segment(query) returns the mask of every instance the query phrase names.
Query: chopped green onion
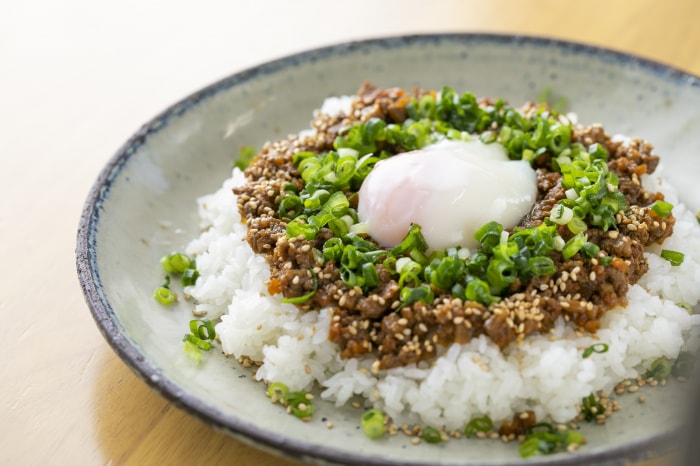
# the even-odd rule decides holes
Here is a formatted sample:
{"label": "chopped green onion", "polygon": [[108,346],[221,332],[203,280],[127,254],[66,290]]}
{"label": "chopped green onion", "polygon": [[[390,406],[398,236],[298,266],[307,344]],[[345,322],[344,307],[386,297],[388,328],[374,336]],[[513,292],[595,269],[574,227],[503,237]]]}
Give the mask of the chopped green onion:
{"label": "chopped green onion", "polygon": [[518,449],[519,453],[522,458],[527,458],[536,455],[539,451],[540,440],[536,437],[533,436],[525,439]]}
{"label": "chopped green onion", "polygon": [[214,340],[216,336],[214,325],[210,320],[206,319],[200,320],[191,320],[189,325],[192,334],[203,340]]}
{"label": "chopped green onion", "polygon": [[579,233],[570,239],[565,243],[564,247],[561,252],[564,259],[567,260],[579,252],[579,251],[587,241],[587,236],[583,233]]}
{"label": "chopped green onion", "polygon": [[570,429],[565,432],[565,440],[567,445],[571,445],[573,444],[577,445],[581,445],[585,442],[585,438],[581,432],[574,430]]}
{"label": "chopped green onion", "polygon": [[656,200],[651,206],[651,210],[659,216],[659,217],[664,218],[668,217],[672,213],[673,205],[667,202],[660,200]]}
{"label": "chopped green onion", "polygon": [[280,218],[285,219],[293,219],[302,213],[304,209],[304,205],[299,196],[295,195],[290,195],[280,200],[279,210],[279,214]]}
{"label": "chopped green onion", "polygon": [[288,412],[298,418],[304,420],[309,419],[315,410],[315,406],[311,402],[312,396],[310,393],[301,391],[296,391],[294,392],[289,392],[284,395],[284,403],[287,407]]}
{"label": "chopped green onion", "polygon": [[674,251],[672,250],[662,249],[660,256],[664,259],[671,263],[672,266],[678,266],[682,264],[684,260],[684,254],[680,252]]}
{"label": "chopped green onion", "polygon": [[554,432],[554,428],[551,423],[545,422],[540,422],[531,426],[528,430],[529,433],[544,432],[550,432],[548,433]]}
{"label": "chopped green onion", "polygon": [[199,347],[195,344],[190,341],[185,340],[183,350],[187,357],[197,363],[201,362],[202,357],[202,353]]}
{"label": "chopped green onion", "polygon": [[311,240],[315,238],[317,234],[319,229],[317,226],[304,222],[305,219],[298,217],[288,223],[286,233],[289,238],[294,237],[303,236],[306,240]]}
{"label": "chopped green onion", "polygon": [[238,159],[235,163],[235,166],[242,170],[248,167],[251,162],[256,154],[256,150],[251,146],[243,146],[240,150]]}
{"label": "chopped green onion", "polygon": [[170,288],[171,279],[169,275],[166,275],[161,286],[165,288]]}
{"label": "chopped green onion", "polygon": [[398,245],[391,250],[391,254],[395,256],[402,255],[413,250],[417,250],[423,252],[427,250],[428,246],[423,235],[422,234],[420,225],[415,224],[411,224],[409,231],[406,236],[399,245]]}
{"label": "chopped green onion", "polygon": [[302,391],[297,391],[291,392],[286,384],[280,382],[276,382],[269,385],[267,391],[267,395],[273,403],[279,403],[287,407],[287,412],[298,418],[304,420],[308,420],[315,410],[315,407],[311,401],[313,397],[310,393]]}
{"label": "chopped green onion", "polygon": [[188,256],[184,254],[176,252],[170,254],[161,258],[161,264],[164,270],[168,273],[183,273],[187,269],[193,267],[193,260]]}
{"label": "chopped green onion", "polygon": [[442,442],[442,436],[440,432],[436,429],[429,426],[425,426],[421,431],[420,437],[427,443],[436,444]]}
{"label": "chopped green onion", "polygon": [[310,393],[302,391],[297,391],[291,392],[286,384],[280,382],[276,382],[269,385],[267,391],[267,395],[273,403],[279,403],[287,407],[287,412],[298,418],[304,420],[308,420],[315,410],[315,407],[311,401],[313,397]]}
{"label": "chopped green onion", "polygon": [[644,375],[645,378],[653,378],[657,380],[663,380],[668,378],[672,371],[672,367],[669,361],[665,358],[658,358],[653,361],[648,371]]}
{"label": "chopped green onion", "polygon": [[581,433],[577,431],[569,429],[562,432],[557,431],[549,425],[546,425],[547,429],[544,431],[534,431],[538,427],[543,427],[542,423],[531,427],[525,439],[519,448],[519,453],[521,457],[525,458],[539,454],[551,454],[559,451],[568,450],[571,445],[579,446],[585,443],[585,439]]}
{"label": "chopped green onion", "polygon": [[289,389],[287,385],[281,382],[275,382],[270,384],[267,391],[267,395],[271,400],[274,403],[278,402],[282,403],[284,401],[285,397],[289,391]]}
{"label": "chopped green onion", "polygon": [[587,242],[582,246],[581,251],[584,255],[590,258],[595,258],[600,250],[600,247],[594,243],[588,242]]}
{"label": "chopped green onion", "polygon": [[177,297],[175,293],[165,286],[157,287],[154,293],[154,298],[161,304],[166,305],[170,305],[175,301]]}
{"label": "chopped green onion", "polygon": [[568,223],[572,220],[574,215],[573,210],[561,204],[556,204],[552,209],[550,213],[549,219],[553,222],[560,225],[564,225]]}
{"label": "chopped green onion", "polygon": [[567,224],[568,230],[575,234],[587,231],[588,227],[586,223],[580,218],[575,215]]}
{"label": "chopped green onion", "polygon": [[604,353],[608,351],[609,347],[606,343],[597,343],[590,346],[584,350],[582,356],[583,358],[587,358],[590,356],[595,352],[596,353]]}
{"label": "chopped green onion", "polygon": [[434,298],[434,294],[428,285],[422,285],[415,288],[405,287],[401,289],[400,294],[400,298],[401,302],[407,305],[410,305],[417,302],[422,302],[427,304],[432,303]]}
{"label": "chopped green onion", "polygon": [[542,276],[554,274],[557,270],[555,265],[552,259],[548,257],[544,256],[536,256],[528,259],[528,264],[534,275]]}
{"label": "chopped green onion", "polygon": [[603,256],[598,258],[598,262],[602,265],[606,266],[610,265],[613,259],[613,256]]}
{"label": "chopped green onion", "polygon": [[495,289],[498,294],[517,279],[514,262],[496,259],[490,261],[487,270],[486,277],[491,287]]}
{"label": "chopped green onion", "polygon": [[215,340],[216,334],[213,323],[207,319],[201,320],[192,320],[189,322],[189,326],[191,333],[184,335],[183,339],[184,345],[183,349],[186,355],[198,363],[201,361],[201,351],[207,351],[211,350],[212,346],[207,340]]}
{"label": "chopped green onion", "polygon": [[314,279],[314,288],[309,292],[301,296],[286,298],[281,299],[281,303],[299,304],[303,303],[307,301],[313,297],[317,291],[318,287],[318,279],[316,275],[313,271],[309,270],[312,275]]}
{"label": "chopped green onion", "polygon": [[469,437],[477,432],[489,432],[493,427],[493,423],[489,417],[481,417],[472,419],[466,426],[464,432],[465,436]]}
{"label": "chopped green onion", "polygon": [[380,438],[385,433],[384,414],[378,409],[370,409],[363,414],[361,418],[361,425],[366,436],[372,439]]}
{"label": "chopped green onion", "polygon": [[503,225],[493,221],[484,225],[475,232],[474,237],[480,243],[485,252],[490,252],[496,245],[500,243],[501,234],[503,230]]}
{"label": "chopped green onion", "polygon": [[605,408],[598,400],[594,394],[590,394],[589,396],[582,399],[581,413],[586,421],[592,421],[596,419],[596,417],[605,413]]}
{"label": "chopped green onion", "polygon": [[194,285],[196,281],[199,276],[198,270],[194,268],[188,268],[184,270],[182,275],[181,282],[182,286],[189,286]]}
{"label": "chopped green onion", "polygon": [[465,290],[465,297],[469,300],[478,302],[486,306],[498,301],[496,297],[491,294],[488,283],[475,277],[473,280],[469,281]]}
{"label": "chopped green onion", "polygon": [[212,346],[209,342],[195,335],[190,333],[183,336],[183,341],[192,343],[198,348],[202,350],[207,351],[211,350]]}

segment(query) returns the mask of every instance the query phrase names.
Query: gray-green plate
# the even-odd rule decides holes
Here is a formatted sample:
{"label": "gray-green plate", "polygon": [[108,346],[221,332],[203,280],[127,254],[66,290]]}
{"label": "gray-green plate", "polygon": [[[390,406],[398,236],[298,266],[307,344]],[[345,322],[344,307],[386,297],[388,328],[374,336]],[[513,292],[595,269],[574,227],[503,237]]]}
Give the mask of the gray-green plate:
{"label": "gray-green plate", "polygon": [[[78,232],[77,267],[86,300],[101,332],[128,366],[161,395],[218,430],[267,450],[315,464],[470,465],[526,464],[621,464],[667,452],[682,419],[668,406],[685,399],[674,385],[649,391],[643,405],[634,396],[620,398],[623,409],[604,426],[584,426],[589,443],[577,453],[520,459],[516,444],[497,441],[452,441],[439,445],[411,445],[409,438],[401,435],[372,442],[359,429],[360,412],[353,408],[340,409],[320,401],[312,422],[302,423],[271,403],[248,370],[220,354],[211,354],[199,368],[183,356],[181,339],[192,313],[186,302],[167,309],[154,302],[151,292],[162,280],[158,259],[172,250],[181,249],[197,234],[196,197],[215,191],[227,177],[241,145],[261,146],[264,141],[278,139],[307,127],[314,109],[327,97],[354,93],[366,79],[380,86],[439,88],[446,85],[481,96],[502,97],[515,104],[536,99],[544,89],[551,89],[554,96],[565,96],[581,122],[602,123],[609,132],[640,136],[652,142],[664,161],[668,178],[679,187],[687,204],[700,210],[700,183],[695,182],[700,167],[700,79],[674,68],[629,55],[589,46],[540,38],[502,35],[459,34],[394,37],[342,44],[290,56],[230,76],[183,99],[143,126],[113,157],[100,174],[87,199]],[[325,420],[332,421],[335,428],[328,430]]]}

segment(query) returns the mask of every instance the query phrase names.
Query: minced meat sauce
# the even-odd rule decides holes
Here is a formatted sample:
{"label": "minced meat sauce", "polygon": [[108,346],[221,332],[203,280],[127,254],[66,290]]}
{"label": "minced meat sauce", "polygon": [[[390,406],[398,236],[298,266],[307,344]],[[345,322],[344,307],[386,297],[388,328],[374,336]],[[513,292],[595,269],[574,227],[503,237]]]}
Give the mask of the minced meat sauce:
{"label": "minced meat sauce", "polygon": [[[645,190],[640,182],[640,175],[654,173],[659,160],[648,143],[638,139],[625,142],[614,140],[598,125],[586,127],[574,126],[572,140],[588,146],[596,142],[609,151],[608,168],[619,177],[619,190],[628,200],[628,210],[617,214],[618,229],[606,231],[588,228],[588,241],[600,246],[600,254],[614,257],[608,265],[578,253],[566,261],[557,252],[551,254],[558,271],[553,275],[537,276],[525,283],[515,280],[505,298],[489,306],[453,297],[448,291],[437,290],[432,304],[418,303],[402,307],[399,298],[400,285],[378,264],[379,286],[364,294],[359,287],[350,287],[341,280],[340,272],[333,259],[319,266],[318,253],[333,232],[323,228],[314,240],[286,236],[287,222],[278,218],[278,207],[286,185],[293,182],[301,190],[304,184],[291,158],[298,151],[326,152],[330,150],[340,129],[376,116],[390,123],[402,123],[406,118],[405,104],[413,97],[420,97],[426,91],[417,90],[412,94],[400,89],[379,89],[366,83],[360,90],[349,115],[331,116],[319,113],[312,123],[315,133],[267,143],[245,171],[249,183],[234,190],[238,197],[238,207],[248,226],[248,241],[254,251],[267,257],[271,272],[268,291],[288,297],[299,297],[317,289],[312,298],[298,306],[303,310],[330,308],[332,317],[328,339],[339,345],[343,359],[373,353],[377,358],[373,369],[385,369],[436,358],[439,347],[455,343],[465,343],[484,333],[503,349],[513,341],[520,342],[528,334],[549,332],[560,315],[581,331],[593,333],[599,328],[602,315],[612,307],[626,305],[626,292],[649,268],[643,254],[644,246],[661,242],[671,234],[675,220],[671,215],[661,219],[649,206],[664,195]],[[560,182],[561,175],[548,169],[550,158],[546,152],[533,161],[537,174],[538,200],[520,222],[519,227],[535,226],[542,222],[565,193]],[[562,225],[558,232],[565,240],[573,235]]]}

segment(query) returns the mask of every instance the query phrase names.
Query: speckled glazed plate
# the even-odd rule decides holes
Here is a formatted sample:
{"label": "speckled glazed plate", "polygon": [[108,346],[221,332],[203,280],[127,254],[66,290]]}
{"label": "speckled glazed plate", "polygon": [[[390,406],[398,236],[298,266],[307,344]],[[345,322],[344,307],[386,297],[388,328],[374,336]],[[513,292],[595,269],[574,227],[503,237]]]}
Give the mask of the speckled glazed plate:
{"label": "speckled glazed plate", "polygon": [[[196,197],[215,191],[227,177],[241,145],[261,146],[264,141],[278,139],[307,127],[313,110],[328,96],[354,93],[366,79],[380,86],[439,88],[446,85],[481,96],[502,97],[516,104],[537,98],[543,88],[565,97],[583,122],[600,122],[612,133],[642,136],[653,143],[665,160],[667,176],[682,189],[685,202],[700,210],[700,184],[693,181],[700,171],[700,158],[693,156],[700,143],[700,80],[681,71],[636,57],[594,47],[546,39],[503,35],[466,34],[397,37],[342,44],[283,58],[230,76],[183,99],[146,124],[116,153],[99,176],[87,200],[79,227],[77,250],[78,273],[89,306],[101,332],[130,368],[167,399],[220,431],[264,449],[313,464],[470,465],[520,464],[516,445],[492,441],[452,441],[439,445],[414,445],[403,435],[371,441],[358,430],[360,413],[355,408],[338,408],[320,401],[312,422],[302,423],[268,401],[261,386],[245,368],[219,354],[213,354],[199,367],[183,356],[181,339],[192,313],[186,301],[166,309],[152,300],[152,292],[162,279],[158,258],[174,249],[182,249],[197,233]],[[668,402],[678,397],[673,386],[650,392],[646,403],[640,405],[634,397],[620,400],[624,409],[604,426],[584,426],[588,444],[577,453],[533,457],[526,464],[621,464],[666,452],[680,422]],[[328,430],[325,420],[333,421],[334,429]]]}

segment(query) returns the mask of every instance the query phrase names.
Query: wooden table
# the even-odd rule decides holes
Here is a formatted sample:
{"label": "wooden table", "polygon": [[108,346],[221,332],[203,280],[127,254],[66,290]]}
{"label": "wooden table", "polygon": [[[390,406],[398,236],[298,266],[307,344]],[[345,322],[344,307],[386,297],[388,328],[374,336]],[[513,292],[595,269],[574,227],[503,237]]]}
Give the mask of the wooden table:
{"label": "wooden table", "polygon": [[74,260],[76,229],[84,198],[104,163],[133,131],[170,103],[216,79],[258,63],[304,49],[354,39],[402,33],[475,31],[534,34],[585,42],[635,53],[700,75],[699,33],[700,3],[695,0],[590,0],[579,2],[561,0],[401,1],[359,0],[348,2],[309,1],[183,2],[178,0],[101,2],[81,0],[12,2],[0,0],[0,257],[0,305],[5,337],[0,403],[0,463],[17,465],[150,464],[291,464],[221,435],[174,407],[136,378],[104,341],[87,310],[76,276]]}

